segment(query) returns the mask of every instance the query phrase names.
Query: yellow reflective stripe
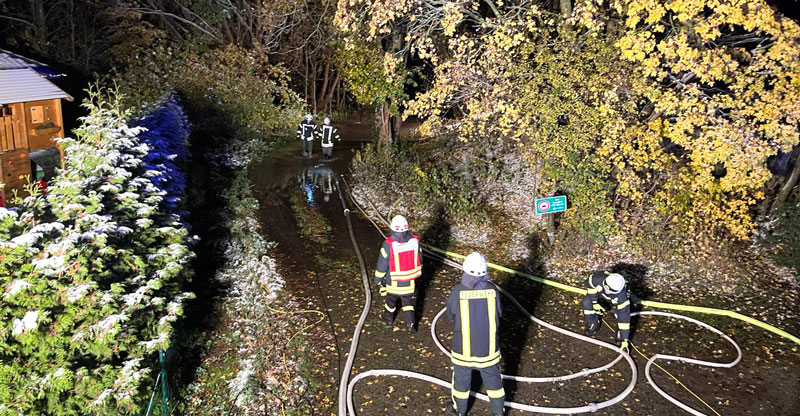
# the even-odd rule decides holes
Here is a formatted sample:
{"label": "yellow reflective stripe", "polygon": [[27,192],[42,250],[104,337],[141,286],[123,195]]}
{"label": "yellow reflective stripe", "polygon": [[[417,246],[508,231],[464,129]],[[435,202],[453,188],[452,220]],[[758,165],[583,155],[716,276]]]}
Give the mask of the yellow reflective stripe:
{"label": "yellow reflective stripe", "polygon": [[584,309],[583,311],[585,315],[587,315],[596,314],[595,310],[588,310]]}
{"label": "yellow reflective stripe", "polygon": [[487,396],[490,398],[503,398],[505,395],[504,388],[500,387],[502,388],[495,390],[491,390],[487,389]]}
{"label": "yellow reflective stripe", "polygon": [[381,247],[380,252],[381,256],[385,258],[389,255],[387,254],[384,247]]}
{"label": "yellow reflective stripe", "polygon": [[391,312],[395,312],[396,308],[389,307],[388,305],[384,303],[384,306],[387,311]]}
{"label": "yellow reflective stripe", "polygon": [[621,304],[620,303],[617,307],[618,310],[621,310],[630,305],[630,300],[627,300]]}
{"label": "yellow reflective stripe", "polygon": [[499,350],[498,350],[487,356],[483,357],[467,356],[463,354],[451,350],[451,357],[463,362],[466,362],[474,364],[479,363],[483,363],[499,358],[501,355]]}
{"label": "yellow reflective stripe", "polygon": [[594,310],[601,311],[603,310],[602,306],[597,303],[595,303],[592,305]]}
{"label": "yellow reflective stripe", "polygon": [[456,390],[453,386],[451,389],[452,396],[457,399],[468,399],[469,397],[469,391],[464,391],[464,392]]}
{"label": "yellow reflective stripe", "polygon": [[414,310],[414,306],[413,305],[409,305],[407,306],[403,306],[402,309],[404,311],[412,311]]}
{"label": "yellow reflective stripe", "polygon": [[393,277],[399,277],[408,276],[417,273],[421,272],[421,266],[418,266],[414,268],[409,270],[403,271],[393,271],[391,272]]}
{"label": "yellow reflective stripe", "polygon": [[381,272],[376,270],[375,273],[375,277],[383,278],[385,276],[386,272]]}
{"label": "yellow reflective stripe", "polygon": [[496,321],[495,317],[496,313],[496,300],[495,295],[491,297],[487,298],[488,321],[489,323],[489,349],[488,351],[491,355],[496,349]]}
{"label": "yellow reflective stripe", "polygon": [[596,294],[600,292],[601,290],[602,289],[598,286],[599,287],[595,287],[588,289],[587,290],[587,294]]}
{"label": "yellow reflective stripe", "polygon": [[387,286],[387,293],[395,295],[405,295],[414,293],[415,286],[413,281],[409,281],[410,285],[401,287],[396,285],[393,281],[391,286]]}
{"label": "yellow reflective stripe", "polygon": [[630,323],[620,323],[622,322],[618,323],[618,326],[620,330],[629,330],[630,328]]}
{"label": "yellow reflective stripe", "polygon": [[461,330],[462,340],[462,352],[463,356],[468,357],[472,356],[471,355],[470,327],[469,300],[463,299],[460,302]]}
{"label": "yellow reflective stripe", "polygon": [[501,357],[498,351],[497,357],[491,359],[487,361],[467,361],[456,357],[460,354],[453,354],[451,357],[451,362],[456,365],[464,367],[479,368],[486,368],[499,363]]}

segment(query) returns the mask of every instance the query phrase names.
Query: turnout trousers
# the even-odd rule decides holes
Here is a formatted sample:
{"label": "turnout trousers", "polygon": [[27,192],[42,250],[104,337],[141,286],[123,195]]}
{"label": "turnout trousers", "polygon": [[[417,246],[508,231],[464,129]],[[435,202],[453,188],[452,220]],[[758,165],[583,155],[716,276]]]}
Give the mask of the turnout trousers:
{"label": "turnout trousers", "polygon": [[309,154],[310,156],[312,153],[313,145],[314,141],[303,138],[302,141],[302,151]]}
{"label": "turnout trousers", "polygon": [[414,324],[415,313],[414,312],[414,298],[413,294],[405,295],[386,294],[384,309],[382,316],[382,320],[391,326],[394,321],[395,313],[399,305],[407,327],[412,327]]}
{"label": "turnout trousers", "polygon": [[505,394],[501,377],[500,367],[499,363],[488,367],[482,368],[467,367],[454,365],[451,396],[456,409],[460,415],[466,415],[469,395],[473,371],[479,371],[488,396],[490,399],[490,406],[493,415],[502,416]]}
{"label": "turnout trousers", "polygon": [[582,300],[582,304],[584,312],[584,316],[586,323],[590,325],[594,325],[598,323],[602,315],[601,309],[594,306],[591,300],[587,295]]}
{"label": "turnout trousers", "polygon": [[325,156],[329,157],[333,156],[332,155],[333,146],[323,146],[322,148],[322,152]]}

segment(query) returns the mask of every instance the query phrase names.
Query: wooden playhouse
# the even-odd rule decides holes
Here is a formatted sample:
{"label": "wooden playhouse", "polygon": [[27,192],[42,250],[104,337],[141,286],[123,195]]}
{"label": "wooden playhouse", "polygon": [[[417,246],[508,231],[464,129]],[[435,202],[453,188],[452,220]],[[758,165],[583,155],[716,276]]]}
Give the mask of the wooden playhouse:
{"label": "wooden playhouse", "polygon": [[5,184],[0,191],[0,206],[5,206],[14,195],[15,190],[21,196],[26,183],[48,178],[53,174],[55,166],[53,162],[54,154],[58,165],[63,157],[57,143],[52,139],[64,136],[64,128],[61,105],[62,98],[72,101],[72,97],[31,68],[4,69],[0,61],[0,183]]}

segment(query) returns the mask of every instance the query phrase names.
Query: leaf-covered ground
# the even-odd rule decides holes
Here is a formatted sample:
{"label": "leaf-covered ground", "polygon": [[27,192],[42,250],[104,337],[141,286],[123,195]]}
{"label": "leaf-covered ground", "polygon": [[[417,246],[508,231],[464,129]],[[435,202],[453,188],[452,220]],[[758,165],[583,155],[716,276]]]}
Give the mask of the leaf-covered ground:
{"label": "leaf-covered ground", "polygon": [[[329,407],[315,409],[313,414],[335,415],[338,369],[343,361],[364,300],[360,274],[336,193],[325,203],[318,189],[312,192],[312,200],[302,208],[291,201],[298,188],[297,174],[320,167],[319,159],[306,160],[294,155],[300,151],[291,147],[266,160],[252,171],[255,194],[262,204],[260,215],[267,238],[278,243],[274,251],[289,291],[311,307],[323,311],[328,319],[313,329],[317,381]],[[712,369],[677,363],[661,364],[676,378],[722,415],[760,414],[792,415],[800,413],[800,401],[795,394],[800,388],[800,356],[797,346],[759,329],[730,319],[691,315],[718,327],[738,341],[745,351],[742,363],[731,369]],[[373,292],[373,303],[354,365],[354,373],[377,368],[394,368],[418,371],[444,379],[450,379],[450,363],[430,339],[431,322],[459,277],[457,272],[426,261],[417,306],[420,332],[410,336],[397,325],[391,329],[378,322],[382,298]],[[612,353],[562,336],[532,324],[506,301],[502,326],[503,372],[529,376],[558,375],[604,364],[614,358]],[[766,274],[751,276],[760,289],[746,292],[751,281],[745,281],[733,292],[711,296],[708,289],[682,293],[646,293],[650,299],[733,309],[763,319],[797,335],[795,289]],[[448,390],[422,382],[401,378],[369,378],[356,385],[354,399],[359,415],[380,415],[389,413],[414,415],[441,414],[450,400]],[[635,326],[634,342],[644,354],[665,353],[715,361],[730,361],[736,353],[724,340],[689,324],[664,318],[643,317]],[[524,403],[554,406],[573,406],[610,398],[622,391],[629,380],[628,369],[618,364],[613,370],[573,381],[537,385],[506,383],[509,399]],[[492,277],[518,296],[521,303],[540,318],[575,332],[583,329],[579,297],[547,288],[517,277],[496,274]],[[614,253],[576,253],[571,261],[555,266],[532,253],[517,259],[493,257],[509,267],[541,273],[546,268],[550,277],[577,285],[581,274]],[[657,395],[644,379],[644,357],[635,354],[640,378],[634,392],[618,405],[597,414],[678,415],[685,413]],[[462,252],[472,248],[458,245],[448,224],[440,219],[412,229],[428,242]],[[381,238],[367,221],[354,216],[354,228],[370,272]],[[653,376],[661,388],[707,414],[714,413],[663,372],[654,369]],[[297,222],[299,216],[312,216],[329,241],[306,239]],[[350,144],[343,144],[334,150],[340,159],[330,165],[344,173]],[[436,329],[440,339],[448,346],[451,325],[443,320]],[[489,408],[477,401],[472,414],[485,414]],[[597,337],[611,342],[613,332],[605,328]]]}

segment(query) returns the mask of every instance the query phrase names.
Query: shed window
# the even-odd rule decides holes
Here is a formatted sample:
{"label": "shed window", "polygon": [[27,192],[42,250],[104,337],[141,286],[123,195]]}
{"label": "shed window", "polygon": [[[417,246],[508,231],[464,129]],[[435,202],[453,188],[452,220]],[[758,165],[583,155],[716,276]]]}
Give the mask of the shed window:
{"label": "shed window", "polygon": [[30,106],[31,119],[31,123],[33,124],[40,123],[44,122],[44,107],[42,106],[32,106],[31,108]]}

